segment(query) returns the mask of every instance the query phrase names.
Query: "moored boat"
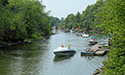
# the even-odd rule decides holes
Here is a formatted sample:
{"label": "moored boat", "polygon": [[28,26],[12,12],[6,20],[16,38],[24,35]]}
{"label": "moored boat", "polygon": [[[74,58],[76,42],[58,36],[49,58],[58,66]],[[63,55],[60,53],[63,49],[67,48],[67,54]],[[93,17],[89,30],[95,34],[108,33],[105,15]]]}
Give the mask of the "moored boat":
{"label": "moored boat", "polygon": [[69,55],[73,55],[77,52],[75,50],[70,48],[59,47],[55,49],[54,48],[53,53],[57,56],[65,56]]}
{"label": "moored boat", "polygon": [[93,36],[94,37],[91,37],[89,41],[91,45],[97,44],[98,42],[97,41],[97,37]]}
{"label": "moored boat", "polygon": [[87,38],[90,36],[84,32],[82,33],[82,37]]}
{"label": "moored boat", "polygon": [[71,33],[75,33],[76,32],[74,28],[73,27],[70,31]]}

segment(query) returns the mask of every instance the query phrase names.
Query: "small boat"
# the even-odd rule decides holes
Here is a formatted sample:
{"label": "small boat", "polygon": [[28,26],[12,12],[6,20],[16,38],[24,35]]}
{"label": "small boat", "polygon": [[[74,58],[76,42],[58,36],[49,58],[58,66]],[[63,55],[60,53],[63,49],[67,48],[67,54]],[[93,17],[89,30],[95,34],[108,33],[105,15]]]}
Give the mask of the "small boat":
{"label": "small boat", "polygon": [[55,49],[54,48],[53,53],[57,56],[65,56],[69,55],[73,55],[77,52],[75,50],[70,48],[59,47]]}
{"label": "small boat", "polygon": [[108,41],[104,41],[106,42],[102,42],[98,44],[99,46],[99,48],[108,47],[109,45]]}
{"label": "small boat", "polygon": [[53,33],[56,34],[57,33],[57,29],[52,30]]}
{"label": "small boat", "polygon": [[89,41],[91,45],[97,44],[98,42],[97,41],[97,37],[93,37],[95,36],[91,37]]}
{"label": "small boat", "polygon": [[85,49],[82,53],[81,51],[81,55],[88,55],[93,56],[95,52],[96,51],[90,50],[90,48]]}
{"label": "small boat", "polygon": [[56,26],[54,26],[52,31],[54,34],[57,33],[58,27]]}
{"label": "small boat", "polygon": [[82,33],[82,37],[87,38],[90,36],[84,32]]}
{"label": "small boat", "polygon": [[76,32],[74,28],[73,27],[70,31],[71,33],[75,33]]}

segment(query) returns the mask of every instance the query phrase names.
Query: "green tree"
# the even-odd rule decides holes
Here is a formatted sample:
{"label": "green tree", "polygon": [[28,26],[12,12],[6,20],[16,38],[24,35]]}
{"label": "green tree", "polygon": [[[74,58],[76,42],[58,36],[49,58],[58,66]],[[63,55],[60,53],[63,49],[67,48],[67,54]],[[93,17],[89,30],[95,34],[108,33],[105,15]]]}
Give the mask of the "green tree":
{"label": "green tree", "polygon": [[95,3],[97,4],[89,5],[88,5],[85,11],[84,10],[82,14],[81,15],[78,11],[76,15],[73,14],[69,14],[64,21],[65,23],[66,24],[62,27],[70,29],[72,28],[76,28],[74,27],[79,26],[79,29],[82,29],[88,31],[92,30],[97,31],[101,31],[105,29],[103,28],[96,28],[97,25],[101,24],[100,17],[97,15],[100,14],[102,12],[104,1],[103,0],[99,0]]}
{"label": "green tree", "polygon": [[60,19],[56,17],[50,16],[49,22],[50,21],[51,22],[51,26],[53,27],[56,26],[60,26],[58,25],[62,22],[61,21]]}
{"label": "green tree", "polygon": [[[122,7],[125,7],[125,1],[123,0],[106,0],[106,2],[109,2],[104,6],[106,7],[102,10],[104,10],[101,16],[102,16],[102,23],[101,27],[105,27],[105,32],[108,36],[109,33],[111,37],[112,38],[111,43],[113,46],[111,49],[111,50],[108,55],[110,57],[105,61],[104,62],[105,68],[104,66],[103,70],[106,75],[124,75],[125,73],[125,60],[124,62],[125,56],[125,44],[124,46],[125,42],[125,11],[124,13],[125,9]],[[104,9],[107,8],[107,10]]]}
{"label": "green tree", "polygon": [[81,16],[79,12],[77,12],[76,16],[76,20],[78,24],[81,20]]}
{"label": "green tree", "polygon": [[50,34],[50,30],[51,28],[49,20],[48,13],[45,13],[44,10],[45,6],[42,5],[40,1],[32,0],[4,0],[0,1],[0,15],[1,13],[0,18],[1,22],[0,23],[0,39],[1,41],[10,42],[16,42],[20,40],[20,41],[24,41],[26,39],[38,39],[42,37],[42,36],[46,36]]}
{"label": "green tree", "polygon": [[69,14],[64,21],[65,23],[65,28],[66,28],[70,29],[75,27],[76,25],[76,19],[74,15],[75,14]]}

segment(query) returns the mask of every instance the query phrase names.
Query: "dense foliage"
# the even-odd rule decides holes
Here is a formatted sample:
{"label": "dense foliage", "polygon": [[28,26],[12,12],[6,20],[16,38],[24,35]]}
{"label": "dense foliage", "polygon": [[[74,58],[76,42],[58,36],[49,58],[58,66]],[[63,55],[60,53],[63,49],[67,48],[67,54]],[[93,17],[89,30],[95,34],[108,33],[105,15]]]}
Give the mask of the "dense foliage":
{"label": "dense foliage", "polygon": [[27,39],[38,39],[43,37],[41,36],[45,36],[50,34],[50,30],[51,28],[49,20],[48,14],[44,12],[44,10],[45,6],[42,5],[40,1],[36,0],[0,0],[0,43],[2,43],[2,41],[7,42],[12,42],[23,41]]}
{"label": "dense foliage", "polygon": [[59,28],[59,29],[63,29],[63,26],[61,25],[64,25],[64,21],[63,23],[64,19],[65,18],[61,18],[61,21],[60,19],[56,17],[50,16],[49,20],[51,24],[51,27],[55,27],[55,26]]}
{"label": "dense foliage", "polygon": [[57,26],[61,23],[61,20],[60,19],[56,17],[50,16],[49,20],[51,23],[51,25],[52,27]]}
{"label": "dense foliage", "polygon": [[105,27],[105,32],[106,34],[110,34],[111,38],[111,43],[113,46],[112,48],[111,46],[111,50],[108,55],[110,57],[105,61],[104,62],[105,68],[104,66],[103,70],[106,75],[124,75],[125,73],[125,11],[124,13],[125,9],[125,1],[123,0],[104,0],[108,3],[106,4],[105,4],[103,8],[103,12],[100,16],[102,21],[102,25],[99,27]]}

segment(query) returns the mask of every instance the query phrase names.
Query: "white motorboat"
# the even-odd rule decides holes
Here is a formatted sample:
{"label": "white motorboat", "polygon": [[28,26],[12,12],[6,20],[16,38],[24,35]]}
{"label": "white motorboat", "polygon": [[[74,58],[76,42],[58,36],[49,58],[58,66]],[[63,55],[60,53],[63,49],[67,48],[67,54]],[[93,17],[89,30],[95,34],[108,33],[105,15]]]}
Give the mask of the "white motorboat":
{"label": "white motorboat", "polygon": [[70,31],[71,33],[75,33],[76,32],[74,28],[73,27]]}
{"label": "white motorboat", "polygon": [[84,32],[82,33],[82,37],[87,38],[90,36]]}
{"label": "white motorboat", "polygon": [[98,42],[97,41],[97,37],[91,37],[89,41],[91,45],[97,44]]}
{"label": "white motorboat", "polygon": [[64,56],[69,55],[73,55],[77,52],[75,50],[70,48],[59,47],[55,49],[54,48],[53,53],[57,56]]}
{"label": "white motorboat", "polygon": [[51,31],[55,34],[56,32],[57,34],[57,29],[55,29]]}

